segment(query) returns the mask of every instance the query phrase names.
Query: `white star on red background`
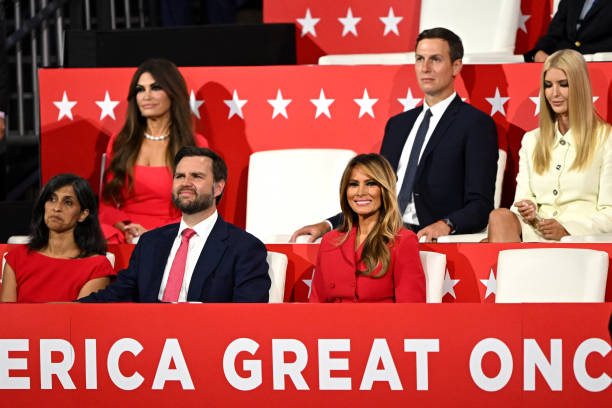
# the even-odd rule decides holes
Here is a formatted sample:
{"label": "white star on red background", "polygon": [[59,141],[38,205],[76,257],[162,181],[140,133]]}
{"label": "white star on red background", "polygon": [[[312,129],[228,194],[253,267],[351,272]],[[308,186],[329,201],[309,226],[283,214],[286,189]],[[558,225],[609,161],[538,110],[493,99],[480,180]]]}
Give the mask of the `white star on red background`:
{"label": "white star on red background", "polygon": [[241,118],[244,119],[242,108],[249,100],[242,100],[238,98],[237,90],[233,90],[233,96],[231,100],[224,100],[224,103],[230,108],[228,116],[228,119],[232,118],[232,116],[237,115]]}
{"label": "white star on red background", "polygon": [[312,34],[312,36],[316,37],[316,33],[315,26],[320,20],[320,18],[313,18],[311,14],[309,7],[306,11],[306,14],[304,18],[296,18],[297,22],[302,26],[302,30],[301,35],[303,38],[308,33]]}
{"label": "white star on red background", "polygon": [[192,114],[196,116],[199,119],[201,119],[199,111],[200,105],[204,104],[204,100],[197,100],[196,98],[195,91],[191,90],[189,102]]}
{"label": "white star on red background", "polygon": [[446,294],[450,294],[452,297],[456,299],[456,296],[454,291],[454,287],[458,284],[460,280],[458,279],[451,279],[448,269],[446,269],[443,285],[443,292],[442,296],[444,297]]}
{"label": "white star on red background", "polygon": [[343,26],[342,37],[346,36],[349,32],[358,37],[356,26],[362,18],[353,16],[351,8],[349,7],[347,12],[347,16],[339,18],[338,19]]}
{"label": "white star on red background", "polygon": [[491,111],[490,116],[493,116],[496,112],[500,112],[502,115],[506,116],[504,105],[511,97],[501,97],[498,86],[496,88],[494,97],[485,99],[491,104],[492,108]]}
{"label": "white star on red background", "polygon": [[65,90],[61,101],[54,101],[53,103],[59,110],[57,121],[61,120],[65,116],[71,120],[73,120],[73,116],[71,110],[77,103],[77,101],[69,101],[67,95]]}
{"label": "white star on red background", "polygon": [[280,89],[278,89],[276,99],[267,99],[268,103],[274,108],[272,118],[273,119],[279,114],[283,116],[288,120],[288,115],[286,110],[287,106],[293,101],[290,99],[283,99],[283,97]]}
{"label": "white star on red background", "polygon": [[496,279],[492,268],[490,271],[489,279],[480,279],[480,281],[486,288],[486,292],[484,297],[485,299],[492,294],[496,294]]}
{"label": "white star on red background", "polygon": [[396,17],[392,7],[390,7],[388,15],[385,17],[379,17],[382,22],[383,22],[385,26],[383,36],[386,36],[390,32],[392,32],[398,36],[399,36],[398,24],[404,17]]}
{"label": "white star on red background", "polygon": [[359,116],[357,117],[361,118],[365,113],[369,114],[374,119],[373,106],[379,99],[371,98],[369,97],[368,92],[366,88],[364,88],[364,92],[362,98],[358,99],[352,99],[360,106]]}
{"label": "white star on red background", "polygon": [[413,96],[410,88],[409,87],[406,96],[406,98],[397,98],[397,99],[403,107],[403,111],[405,112],[409,110],[414,108],[421,102],[422,98],[414,98]]}
{"label": "white star on red background", "polygon": [[519,17],[519,29],[526,33],[527,33],[526,22],[530,19],[531,15],[525,15],[521,13]]}
{"label": "white star on red background", "polygon": [[332,99],[327,99],[325,96],[324,91],[321,87],[320,95],[318,99],[312,99],[310,100],[316,107],[315,119],[319,117],[321,114],[325,114],[329,118],[331,119],[331,115],[329,109],[330,105],[336,100]]}
{"label": "white star on red background", "polygon": [[101,110],[100,120],[104,119],[104,117],[109,116],[114,120],[115,120],[114,108],[119,104],[119,101],[112,101],[108,91],[106,91],[104,101],[95,101],[96,104]]}

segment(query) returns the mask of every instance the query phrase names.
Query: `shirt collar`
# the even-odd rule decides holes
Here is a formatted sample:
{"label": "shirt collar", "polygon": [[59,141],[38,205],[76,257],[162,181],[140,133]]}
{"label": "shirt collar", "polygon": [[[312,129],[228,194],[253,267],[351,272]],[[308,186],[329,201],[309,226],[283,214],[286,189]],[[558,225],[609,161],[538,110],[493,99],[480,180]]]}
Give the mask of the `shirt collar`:
{"label": "shirt collar", "polygon": [[181,220],[177,236],[180,237],[182,233],[186,228],[190,228],[194,230],[199,237],[207,237],[212,229],[217,220],[218,216],[218,212],[216,210],[213,214],[200,222],[194,226],[190,227],[186,224],[182,217]]}
{"label": "shirt collar", "polygon": [[431,109],[432,116],[440,118],[442,115],[457,95],[454,91],[450,96],[434,105],[433,107],[430,107],[424,99],[423,106],[423,112],[426,109]]}

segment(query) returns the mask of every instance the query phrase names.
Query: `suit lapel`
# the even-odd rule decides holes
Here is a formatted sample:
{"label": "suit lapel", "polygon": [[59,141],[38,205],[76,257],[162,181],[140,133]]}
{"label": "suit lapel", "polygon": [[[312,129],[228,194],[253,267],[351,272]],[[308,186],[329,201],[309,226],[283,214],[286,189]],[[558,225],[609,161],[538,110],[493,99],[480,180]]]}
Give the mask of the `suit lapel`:
{"label": "suit lapel", "polygon": [[227,224],[219,215],[204,246],[196,264],[194,270],[189,286],[187,301],[202,301],[201,297],[202,289],[206,280],[215,269],[219,263],[227,248],[228,231]]}
{"label": "suit lapel", "polygon": [[388,150],[388,159],[394,171],[397,171],[400,159],[406,142],[413,126],[418,116],[421,112],[423,108],[422,105],[408,112],[411,115],[407,115],[404,122],[399,130],[398,137],[395,141],[395,148]]}
{"label": "suit lapel", "polygon": [[592,6],[587,13],[583,21],[583,25],[580,27],[584,26],[587,21],[588,20],[592,18],[594,14],[596,14],[603,6],[606,2],[605,0],[597,0]]}
{"label": "suit lapel", "polygon": [[152,255],[152,265],[150,271],[150,278],[149,285],[145,293],[149,295],[153,299],[157,300],[165,268],[168,261],[171,249],[179,229],[180,224],[176,224],[176,226],[163,232],[162,238],[155,241],[155,243]]}
{"label": "suit lapel", "polygon": [[447,130],[452,123],[457,113],[459,107],[462,102],[460,97],[457,95],[450,104],[440,119],[427,144],[418,165],[416,178],[418,178],[420,172],[427,157],[447,135]]}

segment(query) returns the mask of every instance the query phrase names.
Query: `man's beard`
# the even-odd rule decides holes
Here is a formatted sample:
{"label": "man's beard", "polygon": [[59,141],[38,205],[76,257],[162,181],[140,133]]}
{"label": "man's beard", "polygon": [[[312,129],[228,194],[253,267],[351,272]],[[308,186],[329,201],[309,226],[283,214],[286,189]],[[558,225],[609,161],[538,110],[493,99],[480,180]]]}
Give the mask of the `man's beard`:
{"label": "man's beard", "polygon": [[[181,201],[178,195],[174,193],[172,195],[173,202],[180,211],[185,214],[192,214],[200,212],[209,209],[213,204],[215,199],[214,194],[214,184],[211,194],[206,194],[198,195],[196,191],[192,189],[192,190],[196,195],[194,199],[189,201]],[[180,195],[180,191],[185,190],[184,188],[178,192]]]}

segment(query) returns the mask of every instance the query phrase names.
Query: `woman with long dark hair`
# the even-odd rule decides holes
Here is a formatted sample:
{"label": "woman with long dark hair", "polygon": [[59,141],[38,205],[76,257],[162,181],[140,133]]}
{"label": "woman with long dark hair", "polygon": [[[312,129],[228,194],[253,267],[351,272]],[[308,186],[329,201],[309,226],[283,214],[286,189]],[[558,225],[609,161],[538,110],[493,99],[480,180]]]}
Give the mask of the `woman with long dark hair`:
{"label": "woman with long dark hair", "polygon": [[319,249],[310,298],[310,302],[426,302],[425,277],[420,260],[416,235],[403,227],[395,193],[396,176],[387,160],[379,154],[361,154],[351,159],[343,174],[340,187],[340,201],[344,221],[340,227],[324,235]]}
{"label": "woman with long dark hair", "polygon": [[491,213],[489,219],[488,242],[509,242],[558,241],[565,235],[583,235],[612,232],[612,147],[611,126],[599,117],[593,104],[591,84],[586,62],[579,52],[571,50],[560,50],[549,56],[544,64],[541,75],[539,128],[525,134],[522,141],[514,205],[512,210],[500,208]]}
{"label": "woman with long dark hair", "polygon": [[81,177],[71,174],[61,174],[52,178],[42,190],[34,206],[31,227],[31,238],[28,245],[15,247],[7,254],[0,300],[4,302],[34,302],[73,301],[107,286],[114,271],[105,255],[106,245],[99,223],[95,196],[88,182]]}
{"label": "woman with long dark hair", "polygon": [[130,242],[144,232],[180,220],[180,213],[171,202],[172,168],[173,158],[182,146],[208,146],[206,139],[193,133],[191,113],[185,80],[172,62],[162,59],[152,59],[144,62],[137,68],[129,86],[127,115],[125,123],[117,136],[110,139],[107,149],[107,164],[100,206],[100,215],[106,238],[112,243]]}

